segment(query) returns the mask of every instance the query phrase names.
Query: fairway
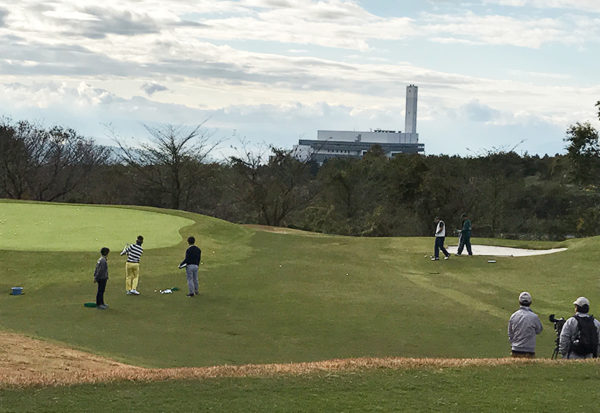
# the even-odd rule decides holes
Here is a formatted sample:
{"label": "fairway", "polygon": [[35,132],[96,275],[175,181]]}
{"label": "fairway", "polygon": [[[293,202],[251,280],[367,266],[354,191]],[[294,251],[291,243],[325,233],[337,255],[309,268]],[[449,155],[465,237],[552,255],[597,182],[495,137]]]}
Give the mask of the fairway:
{"label": "fairway", "polygon": [[[9,292],[12,286],[23,286],[26,294],[19,298],[0,293],[0,326],[36,337],[50,339],[126,363],[147,367],[183,367],[234,364],[299,362],[358,357],[503,357],[509,353],[505,324],[516,306],[519,291],[531,291],[535,309],[545,321],[548,314],[568,315],[573,299],[584,293],[578,288],[594,278],[597,238],[558,243],[502,241],[503,246],[542,248],[566,246],[569,250],[555,254],[529,257],[501,257],[491,266],[485,256],[454,257],[448,261],[431,262],[432,238],[367,238],[260,231],[201,215],[148,208],[125,208],[5,202],[0,204],[3,211],[13,211],[13,225],[20,228],[33,224],[35,216],[44,217],[34,228],[47,233],[49,246],[65,251],[0,249],[0,291]],[[138,232],[144,235],[149,246],[171,244],[162,248],[148,248],[141,259],[140,297],[125,296],[124,259],[117,254],[123,243],[133,241]],[[62,231],[53,237],[49,217],[59,215],[64,222],[88,216],[85,233],[105,234],[107,225],[114,228],[115,238],[107,236],[84,252],[68,247],[75,242]],[[96,295],[91,277],[100,246],[105,244],[114,251],[108,257],[110,276],[105,297],[110,310],[102,314],[82,306]],[[187,299],[185,272],[176,268],[185,253],[187,235],[194,235],[203,252],[200,273],[200,296]],[[538,338],[540,355],[552,353],[554,336],[547,321],[547,331]],[[156,291],[179,286],[179,292],[163,296]],[[22,248],[27,248],[28,234],[18,233]],[[592,291],[588,298],[600,304],[600,295]],[[567,284],[560,282],[568,272],[573,282]]]}
{"label": "fairway", "polygon": [[0,206],[0,249],[7,250],[36,251],[95,251],[104,245],[114,250],[122,248],[124,244],[134,242],[137,234],[143,234],[146,240],[144,245],[146,249],[165,247],[174,245],[181,241],[179,230],[194,223],[192,220],[172,215],[126,208],[84,205],[26,203],[2,202]]}
{"label": "fairway", "polygon": [[[574,239],[562,243],[481,239],[484,244],[533,249],[568,248],[560,253],[523,257],[498,257],[489,265],[487,256],[453,257],[447,261],[430,261],[433,238],[362,238],[245,227],[198,214],[147,208],[0,202],[3,232],[0,251],[0,329],[19,342],[14,333],[41,340],[36,346],[28,345],[23,357],[6,349],[5,356],[17,363],[38,347],[38,355],[66,354],[70,377],[86,377],[85,366],[78,372],[76,365],[104,366],[107,376],[119,368],[198,368],[202,371],[214,371],[231,366],[318,362],[336,359],[381,358],[500,359],[511,354],[506,331],[508,318],[518,307],[518,292],[528,290],[533,296],[532,309],[539,314],[545,329],[536,342],[538,358],[550,358],[556,337],[547,315],[570,316],[574,298],[585,294],[592,302],[592,312],[599,313],[597,266],[600,259],[600,238]],[[122,244],[133,241],[140,232],[150,244],[141,259],[140,297],[124,294],[124,258],[112,251],[108,258],[110,276],[105,296],[109,311],[99,311],[82,306],[96,296],[92,276],[100,245],[118,251]],[[504,384],[513,368],[500,368],[497,380],[493,366],[440,376],[456,390],[443,396],[448,403],[478,403],[467,391],[471,377],[485,381],[480,388]],[[431,385],[420,366],[414,375],[401,368],[388,373],[357,373],[366,389],[399,380],[418,383],[396,396],[408,397],[416,410],[426,411],[415,390],[420,384]],[[185,272],[176,268],[185,254],[187,236],[194,235],[203,254],[200,269],[200,295],[187,299]],[[329,373],[296,379],[285,377],[265,379],[277,386],[296,383],[285,398],[289,402],[328,383]],[[46,362],[39,358],[20,363],[25,370],[39,366],[61,369],[61,358]],[[266,396],[254,378],[241,379],[235,383],[254,389],[257,406]],[[157,373],[169,381],[152,383],[155,392],[168,391],[182,383]],[[85,397],[90,387],[74,386],[73,403],[94,403]],[[551,382],[560,370],[538,366],[536,375]],[[206,382],[195,376],[189,388],[208,388],[224,381]],[[3,392],[8,399],[28,398],[30,389]],[[79,243],[87,243],[84,233],[104,236],[84,251]],[[353,372],[339,372],[345,379],[335,382],[351,390]],[[588,366],[561,365],[571,378],[580,368],[589,374]],[[75,363],[70,349],[86,352],[85,362]],[[56,397],[56,391],[42,391],[35,405],[43,405],[45,397]],[[369,390],[364,410],[382,394]],[[9,296],[11,286],[23,286],[24,296]],[[180,290],[164,296],[157,290],[179,286]],[[68,223],[70,230],[52,227],[58,219]],[[45,243],[35,243],[31,234],[44,233]],[[142,384],[131,383],[131,391],[138,391]],[[242,405],[220,407],[243,411]],[[11,377],[11,363],[3,370]],[[243,397],[233,388],[231,397]],[[362,396],[351,403],[361,406]],[[10,225],[13,236],[5,235]],[[72,240],[71,231],[80,238]],[[331,387],[326,394],[338,392]],[[52,350],[55,344],[64,350]]]}

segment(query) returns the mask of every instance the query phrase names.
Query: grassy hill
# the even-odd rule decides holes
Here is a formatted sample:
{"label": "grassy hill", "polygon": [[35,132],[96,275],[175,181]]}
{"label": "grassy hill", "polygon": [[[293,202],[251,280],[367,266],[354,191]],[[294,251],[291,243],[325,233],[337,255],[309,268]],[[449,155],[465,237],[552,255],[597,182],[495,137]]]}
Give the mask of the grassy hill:
{"label": "grassy hill", "polygon": [[[449,261],[430,262],[433,238],[356,238],[295,232],[281,233],[257,230],[190,213],[142,208],[77,206],[78,214],[64,212],[73,205],[35,204],[36,208],[21,208],[24,204],[0,201],[0,291],[0,328],[62,343],[131,364],[149,367],[182,367],[233,364],[310,361],[354,357],[505,357],[510,351],[506,334],[507,319],[517,307],[518,292],[528,290],[533,295],[533,309],[541,316],[545,330],[538,339],[538,356],[551,356],[555,337],[547,314],[571,315],[573,299],[585,294],[592,302],[592,314],[600,304],[597,273],[599,238],[572,240],[561,244],[569,251],[543,256],[498,259],[490,265],[487,257],[453,257]],[[359,375],[367,400],[399,396],[384,389],[371,392],[378,382],[420,383],[425,387],[433,377],[449,383],[492,382],[496,385],[510,379],[511,369],[482,371],[442,375],[374,372]],[[124,240],[132,242],[139,233],[145,236],[145,250],[141,266],[140,296],[125,296],[123,257],[118,257]],[[183,258],[188,235],[195,235],[204,254],[200,271],[201,296],[185,298],[185,273],[176,267]],[[84,307],[83,302],[94,301],[95,289],[91,276],[101,246],[111,247],[109,258],[110,277],[105,298],[111,309],[104,312]],[[300,393],[329,387],[331,378],[318,376],[311,385],[310,378],[273,378],[273,387],[290,385]],[[262,391],[271,382],[260,379],[225,381],[233,388],[231,396]],[[54,223],[64,220],[40,246],[37,234],[45,232],[39,215]],[[551,367],[534,367],[530,373],[550,382],[557,371]],[[503,241],[502,246],[553,247],[559,244]],[[346,391],[334,388],[355,379],[353,375],[345,375],[329,390],[343,398]],[[193,392],[220,386],[217,382],[182,385]],[[25,296],[8,296],[11,286],[24,286]],[[182,291],[164,296],[154,291],[176,286]],[[578,366],[596,381],[597,373]],[[179,384],[164,384],[163,390],[178,388]],[[42,394],[54,395],[62,391],[47,389]],[[82,385],[81,400],[91,390]],[[60,250],[45,247],[56,242]],[[569,366],[559,367],[574,375]],[[530,374],[519,369],[518,377]],[[28,228],[24,234],[13,228]],[[140,386],[151,390],[157,384]],[[318,402],[311,410],[321,410]]]}
{"label": "grassy hill", "polygon": [[[181,212],[169,212],[174,222],[157,225],[153,216],[168,217],[163,210],[78,206],[81,214],[66,216],[59,210],[73,205],[47,205],[46,219],[70,221],[70,230],[54,234],[63,251],[54,251],[22,250],[28,238],[37,240],[36,229],[14,236],[15,250],[9,250],[12,234],[3,232],[5,249],[1,250],[0,288],[1,326],[34,336],[58,341],[127,362],[145,366],[160,367],[302,361],[367,356],[454,357],[501,357],[507,355],[506,321],[517,305],[517,294],[524,289],[533,293],[535,310],[546,320],[549,313],[570,314],[573,299],[586,293],[593,303],[600,303],[600,296],[588,287],[596,284],[591,256],[599,241],[595,239],[571,241],[567,252],[539,257],[499,258],[496,264],[489,264],[486,257],[453,257],[450,261],[430,262],[431,238],[357,238],[297,233],[287,234],[258,231],[203,216]],[[105,237],[113,216],[117,218],[126,210],[130,229],[121,220],[118,229],[133,241],[138,233],[145,234],[139,297],[125,296],[124,277],[124,258],[119,256],[124,236],[112,242]],[[187,235],[195,235],[204,255],[200,272],[201,296],[185,298],[185,273],[176,267],[184,255]],[[104,313],[83,307],[83,302],[92,301],[95,294],[92,274],[99,248],[106,244],[113,250],[109,257],[110,278],[105,298],[111,309]],[[539,354],[551,354],[554,336],[547,322],[547,331],[540,337]],[[104,235],[104,242],[87,251],[80,251],[81,245]],[[27,295],[19,297],[8,296],[10,286],[23,286]],[[180,238],[176,245],[152,248],[175,234]],[[157,290],[177,286],[183,291],[163,296]],[[33,220],[27,209],[21,208],[23,223]],[[11,225],[2,211],[3,226]],[[3,210],[18,203],[1,204]]]}

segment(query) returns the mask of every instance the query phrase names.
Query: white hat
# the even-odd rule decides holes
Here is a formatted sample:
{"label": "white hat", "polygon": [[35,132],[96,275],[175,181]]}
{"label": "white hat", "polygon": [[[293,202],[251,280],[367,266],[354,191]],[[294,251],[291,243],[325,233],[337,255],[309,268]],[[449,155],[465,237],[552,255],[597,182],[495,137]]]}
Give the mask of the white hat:
{"label": "white hat", "polygon": [[572,303],[575,305],[582,307],[587,304],[588,308],[590,304],[588,299],[584,297],[579,297]]}
{"label": "white hat", "polygon": [[530,293],[525,291],[526,292],[521,292],[519,296],[519,303],[524,304],[531,304],[532,300]]}

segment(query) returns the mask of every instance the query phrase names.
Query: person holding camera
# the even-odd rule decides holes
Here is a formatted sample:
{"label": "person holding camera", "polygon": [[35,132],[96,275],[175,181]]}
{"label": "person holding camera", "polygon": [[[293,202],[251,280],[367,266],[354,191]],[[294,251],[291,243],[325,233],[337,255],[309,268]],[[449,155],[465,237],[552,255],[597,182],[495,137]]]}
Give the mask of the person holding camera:
{"label": "person holding camera", "polygon": [[512,357],[531,358],[535,358],[536,335],[541,333],[543,329],[540,319],[530,308],[532,301],[530,293],[526,292],[520,292],[519,299],[520,308],[511,315],[508,324],[508,335],[511,345]]}
{"label": "person holding camera", "polygon": [[593,315],[588,314],[590,305],[589,300],[584,297],[579,297],[573,303],[575,307],[575,315],[566,320],[561,332],[559,342],[559,350],[563,358],[570,359],[580,359],[595,358],[598,356],[600,339],[600,322],[594,319]]}

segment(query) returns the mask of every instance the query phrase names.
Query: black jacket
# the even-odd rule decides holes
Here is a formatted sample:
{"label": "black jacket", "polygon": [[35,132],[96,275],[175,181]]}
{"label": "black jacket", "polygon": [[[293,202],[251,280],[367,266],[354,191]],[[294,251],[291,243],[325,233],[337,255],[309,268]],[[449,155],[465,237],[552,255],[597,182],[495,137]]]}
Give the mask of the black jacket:
{"label": "black jacket", "polygon": [[186,251],[185,259],[181,262],[180,267],[184,264],[189,265],[199,265],[201,260],[201,249],[194,245],[191,245]]}

